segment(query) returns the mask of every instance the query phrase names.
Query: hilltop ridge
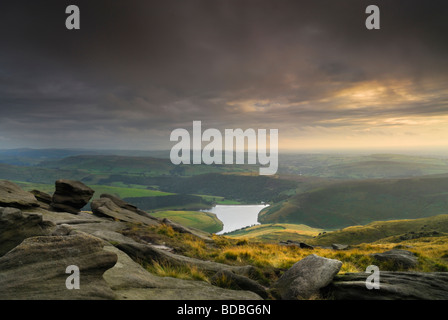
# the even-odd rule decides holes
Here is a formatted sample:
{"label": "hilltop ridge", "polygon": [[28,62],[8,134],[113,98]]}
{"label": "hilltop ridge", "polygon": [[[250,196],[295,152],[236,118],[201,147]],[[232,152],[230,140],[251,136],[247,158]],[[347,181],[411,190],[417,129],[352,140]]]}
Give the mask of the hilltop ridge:
{"label": "hilltop ridge", "polygon": [[[373,296],[367,290],[357,298],[392,299],[439,299],[448,295],[448,279],[438,272],[419,272],[402,265],[376,259],[402,258],[399,250],[388,256],[380,251],[394,248],[390,244],[345,250],[306,246],[302,248],[292,246],[264,245],[215,235],[192,228],[188,228],[165,218],[156,218],[134,206],[112,195],[104,194],[92,201],[92,213],[80,211],[94,191],[78,181],[58,180],[55,185],[56,197],[37,191],[30,193],[7,181],[0,181],[0,285],[5,289],[0,292],[0,299],[124,299],[141,300],[168,299],[218,300],[309,299],[317,296],[327,299],[351,296],[356,288],[349,286],[345,274],[358,263],[361,270],[369,263],[376,263],[386,270],[393,269],[401,273],[388,272],[388,278],[393,282],[404,274],[406,279],[399,290],[385,290]],[[412,268],[418,268],[447,271],[448,267],[431,256],[423,256],[418,252],[406,251],[406,257],[412,261]],[[81,290],[66,290],[67,269],[68,265],[78,267],[83,279]],[[437,283],[437,286],[425,287],[419,284],[424,277],[426,283]],[[367,275],[360,272],[356,281]],[[444,249],[439,246],[433,253]],[[295,284],[306,283],[305,287]],[[448,238],[440,235],[439,239]]]}

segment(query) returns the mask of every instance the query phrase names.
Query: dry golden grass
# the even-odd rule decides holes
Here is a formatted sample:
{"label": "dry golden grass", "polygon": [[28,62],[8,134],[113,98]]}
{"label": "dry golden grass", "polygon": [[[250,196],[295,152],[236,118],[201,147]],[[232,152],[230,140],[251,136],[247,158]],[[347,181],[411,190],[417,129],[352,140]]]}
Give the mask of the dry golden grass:
{"label": "dry golden grass", "polygon": [[[131,227],[128,232],[139,237],[144,236],[153,238],[175,248],[176,252],[195,258],[234,265],[254,265],[259,272],[258,281],[267,284],[276,280],[283,271],[290,268],[293,264],[311,254],[342,261],[340,273],[355,272],[364,272],[369,265],[377,265],[382,271],[397,271],[403,270],[393,264],[376,261],[371,255],[396,248],[408,250],[415,253],[418,258],[418,264],[412,271],[430,272],[441,271],[448,271],[448,236],[430,237],[404,241],[397,243],[386,239],[373,243],[355,245],[346,250],[335,250],[327,248],[316,247],[312,249],[302,249],[296,246],[287,246],[275,244],[256,242],[246,239],[237,239],[214,235],[211,241],[205,241],[192,235],[179,233],[167,226],[145,228]],[[207,276],[196,269],[187,267],[175,267],[154,264],[150,266],[146,266],[151,272],[163,276],[179,277],[189,279],[196,279],[208,281]]]}
{"label": "dry golden grass", "polygon": [[197,267],[191,266],[173,266],[166,264],[159,264],[158,262],[154,262],[150,265],[146,265],[146,269],[150,272],[156,275],[163,277],[170,277],[189,280],[197,280],[209,282],[208,277],[201,271]]}
{"label": "dry golden grass", "polygon": [[397,271],[401,268],[377,261],[370,255],[398,248],[405,249],[415,253],[419,260],[418,266],[412,270],[425,272],[436,271],[448,271],[448,237],[440,237],[436,238],[427,238],[405,241],[399,244],[395,243],[385,243],[363,244],[357,245],[345,250],[336,250],[317,247],[312,250],[308,249],[303,249],[293,246],[284,246],[275,244],[257,243],[248,241],[238,245],[234,242],[227,242],[222,238],[220,248],[211,249],[202,241],[192,239],[188,243],[191,247],[192,256],[224,263],[243,265],[244,264],[250,264],[260,268],[265,268],[286,269],[292,266],[296,262],[311,254],[315,254],[327,258],[341,260],[343,263],[340,273],[353,272],[364,272],[368,265],[376,264],[383,270]]}

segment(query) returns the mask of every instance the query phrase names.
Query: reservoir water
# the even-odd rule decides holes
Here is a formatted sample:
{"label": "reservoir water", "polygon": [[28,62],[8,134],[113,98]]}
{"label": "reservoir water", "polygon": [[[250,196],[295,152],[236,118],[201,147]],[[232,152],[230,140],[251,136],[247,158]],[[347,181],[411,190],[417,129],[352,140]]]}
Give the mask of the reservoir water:
{"label": "reservoir water", "polygon": [[217,205],[212,208],[204,211],[210,212],[216,215],[218,219],[223,222],[223,230],[216,234],[221,234],[233,231],[242,228],[258,224],[258,215],[261,210],[269,205]]}

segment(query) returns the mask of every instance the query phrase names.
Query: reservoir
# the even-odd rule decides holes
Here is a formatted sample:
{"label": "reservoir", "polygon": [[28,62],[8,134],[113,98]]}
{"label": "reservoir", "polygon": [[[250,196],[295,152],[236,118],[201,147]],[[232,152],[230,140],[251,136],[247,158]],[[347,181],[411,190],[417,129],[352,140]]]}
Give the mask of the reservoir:
{"label": "reservoir", "polygon": [[217,216],[217,218],[223,222],[223,230],[215,234],[221,234],[233,231],[242,228],[258,224],[258,215],[261,210],[269,205],[261,205],[215,205],[212,209],[204,210],[203,211],[211,212]]}

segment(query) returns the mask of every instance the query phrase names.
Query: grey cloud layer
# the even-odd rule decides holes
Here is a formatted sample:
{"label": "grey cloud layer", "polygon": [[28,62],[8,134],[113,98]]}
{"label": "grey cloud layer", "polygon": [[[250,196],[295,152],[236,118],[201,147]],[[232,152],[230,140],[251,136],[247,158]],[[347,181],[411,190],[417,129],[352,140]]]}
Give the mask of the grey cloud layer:
{"label": "grey cloud layer", "polygon": [[[325,124],[325,120],[345,118],[344,125],[357,124],[357,119],[387,114],[403,116],[410,114],[445,113],[448,50],[446,13],[448,8],[446,1],[380,1],[382,30],[369,32],[364,28],[366,1],[231,0],[143,1],[73,1],[81,8],[81,30],[70,32],[64,26],[66,1],[44,1],[14,1],[0,4],[0,34],[2,41],[0,56],[0,142],[7,146],[17,144],[36,146],[67,145],[92,147],[130,145],[141,147],[153,139],[156,146],[162,145],[171,130],[180,126],[191,126],[191,120],[202,120],[205,124],[216,127],[295,126],[337,126],[338,122]],[[435,91],[436,98],[420,103],[351,110],[340,108],[346,101],[337,95],[341,90],[372,81],[380,83],[407,81],[420,95]]]}

